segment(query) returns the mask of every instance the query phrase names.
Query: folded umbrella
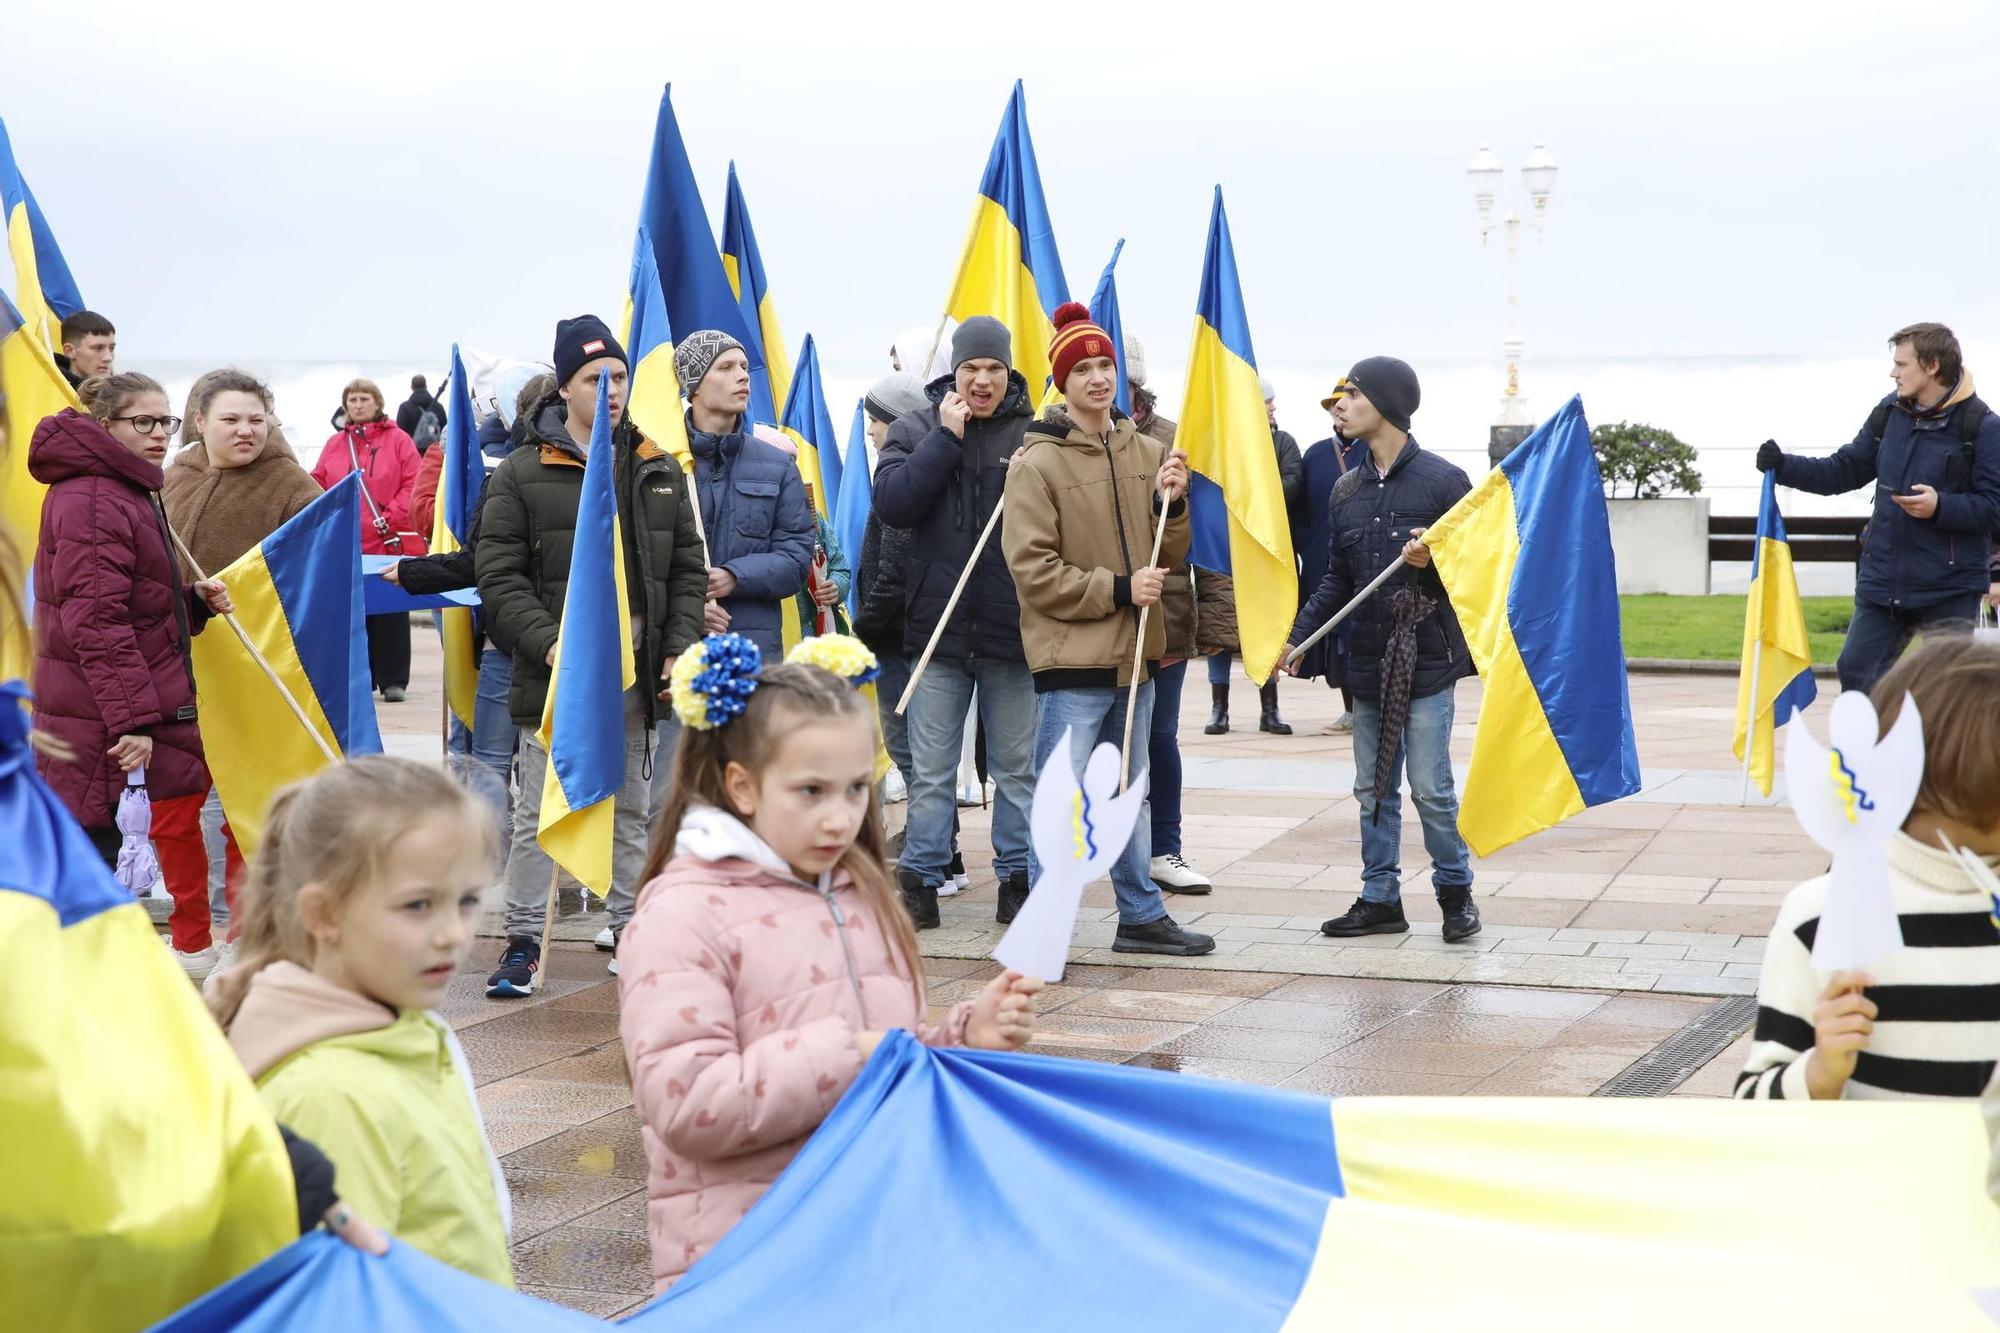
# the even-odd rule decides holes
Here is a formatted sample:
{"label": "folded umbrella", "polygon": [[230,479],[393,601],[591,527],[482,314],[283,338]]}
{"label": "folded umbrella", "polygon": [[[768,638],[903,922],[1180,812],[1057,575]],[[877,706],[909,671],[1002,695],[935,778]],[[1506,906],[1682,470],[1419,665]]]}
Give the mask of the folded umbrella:
{"label": "folded umbrella", "polygon": [[145,769],[141,767],[128,774],[126,790],[120,796],[115,823],[123,837],[113,874],[120,884],[139,897],[148,897],[162,876],[150,838],[152,816],[149,795],[145,786]]}

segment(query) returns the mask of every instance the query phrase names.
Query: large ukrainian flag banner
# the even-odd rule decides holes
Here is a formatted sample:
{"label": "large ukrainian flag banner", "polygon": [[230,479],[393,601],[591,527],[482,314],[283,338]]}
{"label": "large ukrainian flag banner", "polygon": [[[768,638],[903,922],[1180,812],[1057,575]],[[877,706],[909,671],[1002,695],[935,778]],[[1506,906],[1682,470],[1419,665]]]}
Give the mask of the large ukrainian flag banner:
{"label": "large ukrainian flag banner", "polygon": [[[36,771],[20,683],[0,687],[0,1175],[0,1327],[118,1333],[147,1327],[262,1261],[298,1235],[292,1178],[281,1136],[233,1052],[138,903],[114,881],[99,854]],[[353,516],[341,533],[353,549]]]}
{"label": "large ukrainian flag banner", "polygon": [[1017,79],[980,183],[972,223],[961,263],[946,304],[945,314],[959,321],[981,314],[997,318],[1011,331],[1013,368],[1024,376],[1031,400],[1039,401],[1050,376],[1049,344],[1054,334],[1052,311],[1069,299],[1028,126],[1022,83]]}
{"label": "large ukrainian flag banner", "polygon": [[1461,835],[1482,856],[1594,806],[1634,794],[1640,786],[1607,511],[1581,400],[1575,396],[1423,534],[1484,683],[1484,694],[1459,817]]}
{"label": "large ukrainian flag banner", "polygon": [[228,587],[239,623],[306,715],[312,732],[303,727],[264,671],[234,634],[218,623],[191,640],[202,736],[208,765],[244,857],[255,857],[271,797],[279,788],[312,775],[328,763],[323,745],[338,758],[382,751],[367,659],[361,560],[354,536],[360,521],[359,479],[352,473],[225,569],[211,573]]}
{"label": "large ukrainian flag banner", "polygon": [[1233,576],[1240,645],[1246,671],[1255,681],[1269,678],[1279,660],[1297,612],[1297,574],[1281,480],[1239,282],[1220,186],[1215,192],[1196,313],[1186,392],[1175,444],[1188,455],[1192,565]]}
{"label": "large ukrainian flag banner", "polygon": [[550,858],[601,897],[611,886],[615,799],[625,779],[624,692],[637,681],[628,615],[627,587],[617,507],[607,379],[600,376],[591,439],[578,506],[572,560],[550,685],[538,737],[548,754],[537,838]]}
{"label": "large ukrainian flag banner", "polygon": [[[457,343],[452,349],[449,418],[440,447],[446,451],[440,475],[428,550],[438,556],[463,550],[470,536],[486,471],[478,443],[468,379]],[[445,696],[452,713],[468,731],[472,730],[477,691],[478,669],[472,608],[447,606],[439,611],[444,661]]]}
{"label": "large ukrainian flag banner", "polygon": [[0,120],[0,220],[4,220],[7,243],[15,271],[15,292],[26,326],[51,354],[60,350],[60,321],[85,309],[79,290],[34,196],[19,169],[5,126]]}
{"label": "large ukrainian flag banner", "polygon": [[[67,407],[80,409],[80,403],[49,352],[4,292],[0,292],[0,384],[5,390],[5,456],[0,461],[0,516],[21,546],[24,560],[31,559],[36,548],[45,486],[29,474],[27,461],[31,437],[40,420]],[[0,669],[0,680],[9,677]]]}
{"label": "large ukrainian flag banner", "polygon": [[810,488],[814,509],[822,520],[834,513],[841,484],[842,464],[824,394],[822,377],[813,336],[807,333],[802,346],[797,373],[778,425],[797,446],[797,466],[806,485]]}
{"label": "large ukrainian flag banner", "polygon": [[[1991,1332],[1973,1291],[2000,1286],[2000,1215],[1983,1190],[1989,1145],[1976,1103],[1733,1103],[1725,1099],[1328,1097],[1058,1057],[928,1048],[893,1030],[775,1184],[666,1295],[619,1326],[631,1330],[948,1328],[960,1333],[1083,1328],[1243,1333],[1392,1331],[1775,1330]],[[591,1327],[582,1316],[482,1284],[397,1245],[382,1262],[317,1236],[296,1245],[167,1326],[171,1333],[344,1333],[353,1328],[536,1332]],[[1828,1267],[1827,1238],[1847,1218],[1870,1219],[1866,1262]],[[925,1237],[923,1264],[898,1266],[915,1234]],[[1170,1241],[1198,1229],[1198,1255]]]}
{"label": "large ukrainian flag banner", "polygon": [[792,371],[786,360],[786,347],[746,202],[733,161],[729,164],[722,233],[721,260],[732,291],[736,294],[742,318],[754,341],[745,347],[766,366],[773,401],[783,403],[790,398]]}
{"label": "large ukrainian flag banner", "polygon": [[1766,472],[1764,478],[1752,564],[1737,707],[1734,751],[1739,761],[1744,760],[1746,741],[1751,747],[1748,769],[1760,792],[1768,797],[1773,789],[1775,730],[1816,699],[1811,652],[1788,538],[1777,503],[1775,473]]}

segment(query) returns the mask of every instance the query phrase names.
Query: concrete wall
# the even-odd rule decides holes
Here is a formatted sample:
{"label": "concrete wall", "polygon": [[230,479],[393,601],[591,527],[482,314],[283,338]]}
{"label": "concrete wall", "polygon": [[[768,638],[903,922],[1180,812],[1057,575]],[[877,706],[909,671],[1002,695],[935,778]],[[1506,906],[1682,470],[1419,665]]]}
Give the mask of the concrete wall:
{"label": "concrete wall", "polygon": [[1706,595],[1711,591],[1707,528],[1710,502],[1707,497],[1666,497],[1651,499],[1612,499],[1608,501],[1611,537],[1616,558],[1619,594],[1661,593],[1681,595]]}

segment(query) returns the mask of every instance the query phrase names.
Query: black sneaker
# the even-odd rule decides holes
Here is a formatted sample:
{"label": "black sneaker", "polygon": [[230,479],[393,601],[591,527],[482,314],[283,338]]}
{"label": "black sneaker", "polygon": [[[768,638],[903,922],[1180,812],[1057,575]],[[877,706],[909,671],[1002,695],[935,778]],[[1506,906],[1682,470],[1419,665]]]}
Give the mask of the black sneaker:
{"label": "black sneaker", "polygon": [[519,998],[531,996],[534,992],[541,952],[539,942],[529,937],[510,936],[496,969],[488,978],[486,994],[489,998]]}
{"label": "black sneaker", "polygon": [[1030,888],[1027,871],[1014,871],[999,886],[995,920],[1001,924],[1010,924],[1028,899]]}
{"label": "black sneaker", "polygon": [[1458,942],[1479,933],[1481,929],[1480,917],[1468,886],[1438,892],[1438,899],[1442,912],[1442,938],[1447,943]]}
{"label": "black sneaker", "polygon": [[405,702],[407,697],[405,687],[392,685],[384,688],[382,692],[384,701],[390,703],[400,703]]}
{"label": "black sneaker", "polygon": [[1399,933],[1408,931],[1408,923],[1400,903],[1386,904],[1357,899],[1347,912],[1322,924],[1322,934],[1335,937],[1349,937],[1381,933]]}
{"label": "black sneaker", "polygon": [[1119,924],[1112,947],[1115,952],[1192,956],[1208,954],[1215,949],[1214,937],[1182,929],[1169,915],[1142,925]]}
{"label": "black sneaker", "polygon": [[906,908],[917,931],[936,928],[941,924],[936,887],[925,884],[922,874],[916,870],[899,869],[897,873],[898,885]]}

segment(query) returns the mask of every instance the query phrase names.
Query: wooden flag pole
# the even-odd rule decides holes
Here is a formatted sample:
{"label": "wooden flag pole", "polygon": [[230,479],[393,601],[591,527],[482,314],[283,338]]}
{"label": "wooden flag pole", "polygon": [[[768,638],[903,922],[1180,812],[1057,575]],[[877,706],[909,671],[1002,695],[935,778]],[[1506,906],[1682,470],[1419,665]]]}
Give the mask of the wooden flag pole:
{"label": "wooden flag pole", "polygon": [[[222,617],[283,699],[294,716],[315,742],[328,763],[339,763],[339,757],[312,723],[299,703],[251,639],[233,613],[225,613]],[[210,581],[179,535],[169,527],[175,545],[199,581]]]}
{"label": "wooden flag pole", "polygon": [[1407,561],[1400,554],[1323,625],[1295,647],[1283,660],[1284,665],[1289,666],[1298,661],[1306,651],[1340,624],[1381,587]]}
{"label": "wooden flag pole", "polygon": [[987,542],[1003,514],[1004,498],[994,508],[988,521],[977,540],[959,577],[904,691],[894,710],[897,715],[903,715],[913,696],[918,683],[923,675]]}
{"label": "wooden flag pole", "polygon": [[551,944],[553,922],[557,914],[560,867],[551,856],[551,873],[545,909],[544,923],[541,935],[541,962],[546,980],[549,963],[549,951]]}
{"label": "wooden flag pole", "polygon": [[[1153,606],[1149,604],[1140,608],[1132,669],[1122,735],[1120,794],[1129,787],[1131,768],[1130,758],[1133,746],[1133,728],[1136,710],[1136,697],[1142,668],[1148,616]],[[1162,496],[1161,512],[1156,528],[1148,567],[1157,567],[1160,558],[1169,507]]]}
{"label": "wooden flag pole", "polygon": [[[941,316],[928,354],[921,367],[913,368],[920,381],[928,383],[930,377],[929,368],[934,363],[944,335],[945,329],[951,318],[949,311]],[[903,371],[912,371],[911,367],[904,366]]]}

